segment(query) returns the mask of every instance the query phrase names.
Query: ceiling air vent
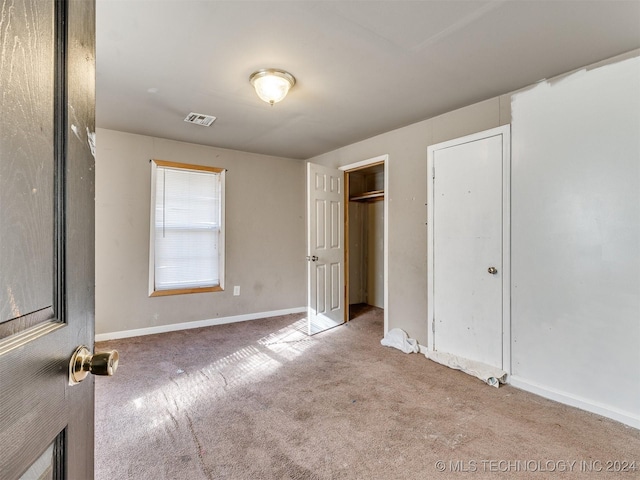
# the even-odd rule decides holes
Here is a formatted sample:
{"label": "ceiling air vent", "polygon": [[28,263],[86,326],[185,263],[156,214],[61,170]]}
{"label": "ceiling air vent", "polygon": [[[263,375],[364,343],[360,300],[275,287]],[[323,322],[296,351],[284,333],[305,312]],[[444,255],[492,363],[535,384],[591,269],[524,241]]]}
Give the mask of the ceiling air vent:
{"label": "ceiling air vent", "polygon": [[196,113],[191,112],[184,120],[185,122],[192,123],[197,125],[209,127],[217,118],[213,116]]}

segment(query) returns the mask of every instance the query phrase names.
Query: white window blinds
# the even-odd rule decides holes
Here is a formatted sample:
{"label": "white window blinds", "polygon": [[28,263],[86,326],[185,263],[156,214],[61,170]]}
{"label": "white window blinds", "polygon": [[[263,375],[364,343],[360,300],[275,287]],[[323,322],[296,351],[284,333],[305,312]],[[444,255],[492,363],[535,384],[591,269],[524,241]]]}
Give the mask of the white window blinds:
{"label": "white window blinds", "polygon": [[162,165],[155,160],[153,209],[152,213],[153,285],[153,292],[172,291],[188,290],[222,286],[221,277],[223,262],[223,190],[224,171],[208,171]]}

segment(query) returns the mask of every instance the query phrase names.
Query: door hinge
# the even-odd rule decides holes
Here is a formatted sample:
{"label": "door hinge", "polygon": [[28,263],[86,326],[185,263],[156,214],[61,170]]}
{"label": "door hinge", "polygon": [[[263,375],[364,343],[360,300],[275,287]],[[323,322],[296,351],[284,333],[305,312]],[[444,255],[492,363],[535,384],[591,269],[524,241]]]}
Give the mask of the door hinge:
{"label": "door hinge", "polygon": [[432,324],[432,333],[436,334],[435,333],[435,319],[434,317]]}
{"label": "door hinge", "polygon": [[433,165],[432,168],[432,179],[435,179],[435,165]]}

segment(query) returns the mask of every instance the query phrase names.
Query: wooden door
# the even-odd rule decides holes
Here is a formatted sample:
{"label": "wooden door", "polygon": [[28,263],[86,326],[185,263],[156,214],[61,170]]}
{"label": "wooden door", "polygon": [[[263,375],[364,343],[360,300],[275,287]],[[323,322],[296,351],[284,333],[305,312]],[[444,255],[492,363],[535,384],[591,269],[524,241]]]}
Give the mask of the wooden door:
{"label": "wooden door", "polygon": [[93,479],[93,416],[94,384],[91,376],[76,386],[69,386],[69,360],[78,344],[93,349],[94,327],[94,131],[95,25],[93,0],[0,0],[0,168],[0,475],[3,479],[30,478]]}
{"label": "wooden door", "polygon": [[307,233],[308,245],[308,334],[312,335],[345,322],[344,255],[344,175],[342,171],[308,163],[307,176],[307,211],[308,229]]}
{"label": "wooden door", "polygon": [[505,276],[505,262],[503,257],[504,231],[503,221],[505,196],[504,179],[505,164],[509,162],[505,147],[507,131],[499,129],[430,147],[431,193],[429,197],[430,211],[430,287],[432,291],[430,302],[432,329],[430,349],[460,356],[503,369],[503,292]]}

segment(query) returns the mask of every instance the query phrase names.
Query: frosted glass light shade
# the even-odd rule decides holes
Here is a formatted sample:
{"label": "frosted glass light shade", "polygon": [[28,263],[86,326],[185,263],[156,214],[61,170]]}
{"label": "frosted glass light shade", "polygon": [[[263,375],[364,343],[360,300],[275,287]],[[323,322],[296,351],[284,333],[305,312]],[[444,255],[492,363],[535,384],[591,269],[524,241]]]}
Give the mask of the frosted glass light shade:
{"label": "frosted glass light shade", "polygon": [[287,72],[281,70],[271,69],[264,69],[253,73],[250,77],[250,81],[260,99],[272,105],[284,99],[291,87],[295,86],[295,78]]}

